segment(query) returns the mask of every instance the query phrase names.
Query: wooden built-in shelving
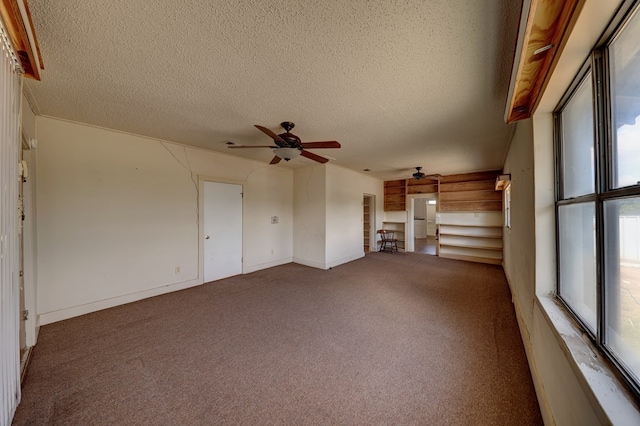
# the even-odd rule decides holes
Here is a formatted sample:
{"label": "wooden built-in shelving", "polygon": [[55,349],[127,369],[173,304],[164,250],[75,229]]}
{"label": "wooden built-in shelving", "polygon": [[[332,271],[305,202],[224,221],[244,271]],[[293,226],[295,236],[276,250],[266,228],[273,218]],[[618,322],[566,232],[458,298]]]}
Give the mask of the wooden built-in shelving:
{"label": "wooden built-in shelving", "polygon": [[398,248],[399,251],[404,251],[405,249],[406,222],[400,222],[385,221],[383,224],[383,229],[389,230],[394,232],[394,236],[397,240]]}
{"label": "wooden built-in shelving", "polygon": [[370,251],[370,240],[371,224],[370,220],[371,218],[371,214],[370,197],[364,196],[363,201],[363,239],[364,251],[365,253]]}
{"label": "wooden built-in shelving", "polygon": [[406,180],[384,181],[384,211],[402,211],[406,209]]}
{"label": "wooden built-in shelving", "polygon": [[[437,193],[439,201],[437,214],[439,218],[438,241],[438,255],[443,257],[485,263],[500,264],[502,260],[502,191],[495,191],[495,183],[500,171],[489,171],[441,176],[439,179],[412,179],[388,181],[384,182],[384,211],[406,211],[406,195]],[[403,251],[405,246],[406,222],[383,222],[385,229],[395,230],[399,246]]]}
{"label": "wooden built-in shelving", "polygon": [[419,180],[413,179],[407,179],[407,194],[421,194],[438,193],[438,180],[434,179],[423,179]]}

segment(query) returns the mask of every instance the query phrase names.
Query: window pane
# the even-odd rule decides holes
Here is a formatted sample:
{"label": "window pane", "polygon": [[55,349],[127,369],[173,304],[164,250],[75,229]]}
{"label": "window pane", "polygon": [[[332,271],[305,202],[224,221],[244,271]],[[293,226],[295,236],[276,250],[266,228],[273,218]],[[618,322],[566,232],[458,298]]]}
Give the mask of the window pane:
{"label": "window pane", "polygon": [[612,175],[614,188],[632,185],[640,184],[640,43],[640,13],[636,13],[622,32],[612,44],[610,48],[611,86],[612,106],[614,130]]}
{"label": "window pane", "polygon": [[565,301],[587,325],[595,333],[597,321],[596,316],[597,309],[595,231],[595,208],[593,202],[558,206],[559,242],[559,258],[560,280],[559,287],[560,295]]}
{"label": "window pane", "polygon": [[586,194],[594,193],[594,136],[592,90],[591,73],[589,72],[561,114],[562,126],[562,150],[563,198],[566,199]]}
{"label": "window pane", "polygon": [[605,296],[607,325],[606,344],[627,366],[631,373],[635,375],[637,380],[640,376],[640,197],[609,201],[605,202],[606,283],[605,288]]}

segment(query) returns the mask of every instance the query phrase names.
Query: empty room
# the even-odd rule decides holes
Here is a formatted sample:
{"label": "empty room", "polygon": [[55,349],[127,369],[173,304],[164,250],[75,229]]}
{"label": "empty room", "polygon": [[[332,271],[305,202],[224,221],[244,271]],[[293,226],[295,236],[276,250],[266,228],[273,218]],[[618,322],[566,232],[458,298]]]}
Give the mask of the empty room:
{"label": "empty room", "polygon": [[331,424],[640,425],[640,46],[640,0],[279,1],[188,2],[0,0],[0,61],[0,424]]}

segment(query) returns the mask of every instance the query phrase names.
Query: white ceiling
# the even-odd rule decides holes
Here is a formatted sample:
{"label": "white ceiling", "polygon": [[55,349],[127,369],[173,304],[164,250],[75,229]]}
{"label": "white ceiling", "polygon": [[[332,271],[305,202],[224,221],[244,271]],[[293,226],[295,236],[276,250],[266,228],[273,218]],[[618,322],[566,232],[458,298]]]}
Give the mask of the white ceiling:
{"label": "white ceiling", "polygon": [[[45,67],[41,82],[27,81],[27,92],[36,113],[167,140],[269,162],[273,156],[269,149],[229,150],[224,143],[230,140],[243,145],[272,143],[268,137],[252,126],[257,123],[282,134],[279,122],[294,121],[294,132],[304,141],[339,140],[343,148],[312,151],[333,158],[330,162],[358,171],[368,168],[381,179],[409,178],[415,166],[424,166],[424,172],[445,174],[501,168],[512,130],[503,119],[521,4],[514,0],[317,0],[313,1],[261,0],[158,0],[62,1],[28,0]],[[270,167],[295,167],[313,162],[300,157]]]}

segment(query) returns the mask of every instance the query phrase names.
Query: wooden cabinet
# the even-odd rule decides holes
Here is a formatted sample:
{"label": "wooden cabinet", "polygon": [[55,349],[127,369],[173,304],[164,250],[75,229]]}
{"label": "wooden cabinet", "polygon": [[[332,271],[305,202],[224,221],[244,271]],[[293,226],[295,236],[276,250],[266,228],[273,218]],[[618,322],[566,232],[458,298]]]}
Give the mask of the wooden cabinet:
{"label": "wooden cabinet", "polygon": [[398,222],[384,221],[383,224],[383,229],[394,231],[394,236],[397,240],[398,248],[399,251],[405,251],[405,243],[406,227],[406,223],[402,222]]}

